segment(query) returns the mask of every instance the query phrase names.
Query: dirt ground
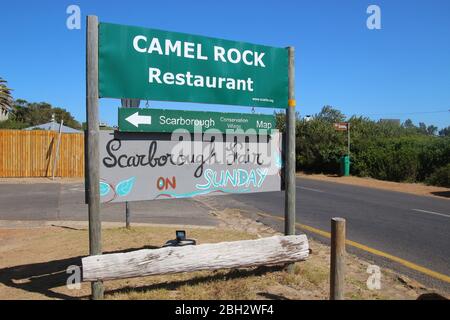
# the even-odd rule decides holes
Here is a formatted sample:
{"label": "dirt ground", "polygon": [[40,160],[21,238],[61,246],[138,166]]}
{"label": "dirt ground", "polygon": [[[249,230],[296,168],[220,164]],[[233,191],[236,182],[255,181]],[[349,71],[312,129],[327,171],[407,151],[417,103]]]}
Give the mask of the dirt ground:
{"label": "dirt ground", "polygon": [[424,196],[438,197],[442,199],[450,199],[450,188],[431,186],[418,183],[401,183],[388,181],[384,181],[370,178],[352,177],[354,176],[342,177],[334,175],[315,174],[297,173],[297,176],[302,178],[323,181],[339,183],[360,186],[407,193]]}
{"label": "dirt ground", "polygon": [[[309,260],[295,264],[295,274],[286,273],[282,267],[268,267],[234,270],[206,271],[160,276],[154,276],[105,282],[107,299],[328,299],[329,287],[329,247],[310,239],[311,254]],[[0,299],[88,299],[90,291],[90,285],[84,282],[79,289],[71,290],[65,286],[69,275],[65,272],[69,265],[80,265],[82,257],[88,254],[88,235],[86,227],[79,223],[64,222],[64,224],[49,226],[0,228]],[[346,280],[346,299],[416,299],[423,294],[429,294],[433,292],[418,283],[386,269],[381,270],[381,289],[372,291],[367,288],[366,282],[369,276],[367,272],[368,263],[352,255],[348,255],[346,262],[347,267]],[[223,223],[217,228],[203,228],[191,227],[187,228],[188,237],[197,239],[198,244],[266,237],[276,234],[273,230],[262,224],[242,217],[237,210],[226,210],[214,213]],[[114,252],[159,247],[174,237],[175,226],[137,226],[129,230],[111,225],[105,225],[103,231],[103,248],[105,252]]]}

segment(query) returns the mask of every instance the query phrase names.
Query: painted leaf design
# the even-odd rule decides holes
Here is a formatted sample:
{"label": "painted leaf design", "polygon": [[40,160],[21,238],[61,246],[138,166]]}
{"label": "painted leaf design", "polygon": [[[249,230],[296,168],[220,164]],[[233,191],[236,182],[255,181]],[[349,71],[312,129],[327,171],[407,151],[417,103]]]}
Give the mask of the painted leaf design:
{"label": "painted leaf design", "polygon": [[278,168],[282,168],[283,164],[281,156],[278,154],[276,154],[275,157],[275,164]]}
{"label": "painted leaf design", "polygon": [[120,196],[124,196],[128,195],[131,191],[134,185],[136,178],[134,177],[131,178],[126,180],[124,180],[118,183],[115,189],[117,194]]}
{"label": "painted leaf design", "polygon": [[109,184],[104,182],[100,182],[100,196],[103,196],[101,197],[108,195],[111,190],[111,188]]}

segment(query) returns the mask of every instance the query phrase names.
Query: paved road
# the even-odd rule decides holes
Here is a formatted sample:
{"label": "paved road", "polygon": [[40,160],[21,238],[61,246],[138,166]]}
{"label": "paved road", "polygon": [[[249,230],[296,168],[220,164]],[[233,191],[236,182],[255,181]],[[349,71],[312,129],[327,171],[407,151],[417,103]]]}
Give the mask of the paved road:
{"label": "paved road", "polygon": [[[87,207],[84,203],[84,185],[80,183],[41,183],[37,184],[0,184],[0,220],[61,220],[84,221],[88,219]],[[210,226],[217,225],[218,221],[210,214],[210,209],[197,201],[189,200],[159,200],[150,202],[136,202],[130,203],[132,222],[174,224],[199,225]],[[104,204],[101,211],[103,221],[118,222],[125,221],[125,204]]]}
{"label": "paved road", "polygon": [[[450,200],[375,189],[299,178],[297,182],[296,215],[298,222],[329,232],[330,228],[330,219],[337,216],[344,217],[347,221],[347,238],[365,245],[399,257],[446,275],[450,276]],[[224,199],[222,205],[229,207],[244,207],[248,209],[250,205],[261,211],[278,216],[283,216],[284,208],[284,194],[279,192],[242,195],[235,195]]]}

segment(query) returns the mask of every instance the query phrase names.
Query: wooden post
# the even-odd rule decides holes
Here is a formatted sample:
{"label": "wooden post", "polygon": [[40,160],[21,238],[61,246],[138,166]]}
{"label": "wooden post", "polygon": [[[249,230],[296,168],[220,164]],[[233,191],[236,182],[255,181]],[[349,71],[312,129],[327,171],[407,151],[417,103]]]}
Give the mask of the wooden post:
{"label": "wooden post", "polygon": [[[86,69],[86,100],[87,140],[86,167],[87,175],[86,188],[88,205],[89,221],[89,251],[90,255],[98,255],[102,254],[101,241],[100,198],[99,193],[99,144],[98,85],[98,18],[95,16],[87,16]],[[101,281],[91,282],[92,294],[92,299],[103,299],[104,295],[104,287]]]}
{"label": "wooden post", "polygon": [[[295,235],[295,217],[296,211],[295,207],[296,203],[296,152],[295,148],[296,130],[295,92],[295,52],[294,47],[288,47],[288,97],[288,108],[286,112],[286,150],[285,154],[286,156],[285,179],[285,235]],[[288,266],[288,272],[293,272],[293,264]]]}
{"label": "wooden post", "polygon": [[54,156],[54,161],[52,169],[52,180],[54,180],[57,163],[60,146],[62,130],[63,122],[63,120],[61,120],[59,130],[58,139],[56,149],[55,158]]}
{"label": "wooden post", "polygon": [[345,248],[346,234],[345,219],[341,218],[331,218],[331,256],[330,279],[330,300],[344,300],[345,272]]}

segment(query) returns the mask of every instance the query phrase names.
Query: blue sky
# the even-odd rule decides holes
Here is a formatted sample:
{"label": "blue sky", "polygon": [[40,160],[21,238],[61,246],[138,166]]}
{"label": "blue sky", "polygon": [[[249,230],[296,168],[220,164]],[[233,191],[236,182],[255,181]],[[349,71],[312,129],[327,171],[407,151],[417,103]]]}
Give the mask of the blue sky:
{"label": "blue sky", "polygon": [[[68,110],[80,121],[85,120],[85,15],[96,14],[101,21],[183,32],[281,47],[291,45],[296,47],[296,90],[297,108],[301,115],[318,113],[323,105],[333,105],[348,115],[367,115],[374,119],[385,118],[412,119],[416,124],[420,121],[442,127],[450,125],[450,112],[430,113],[450,109],[450,0],[370,1],[357,0],[337,1],[233,1],[140,1],[136,0],[118,1],[69,1],[61,0],[25,1],[17,0],[3,3],[0,25],[2,31],[0,53],[0,76],[7,80],[15,98],[22,98],[31,101],[45,101]],[[165,102],[150,102],[151,107],[240,112],[250,112],[250,108],[193,104],[172,104]],[[106,99],[100,101],[101,120],[111,125],[117,125],[117,109],[121,101]],[[66,25],[66,7],[71,4],[79,5],[83,17],[82,30],[67,30]],[[367,8],[371,4],[380,5],[382,30],[370,30],[366,28]],[[257,112],[272,113],[272,109],[257,108]]]}

